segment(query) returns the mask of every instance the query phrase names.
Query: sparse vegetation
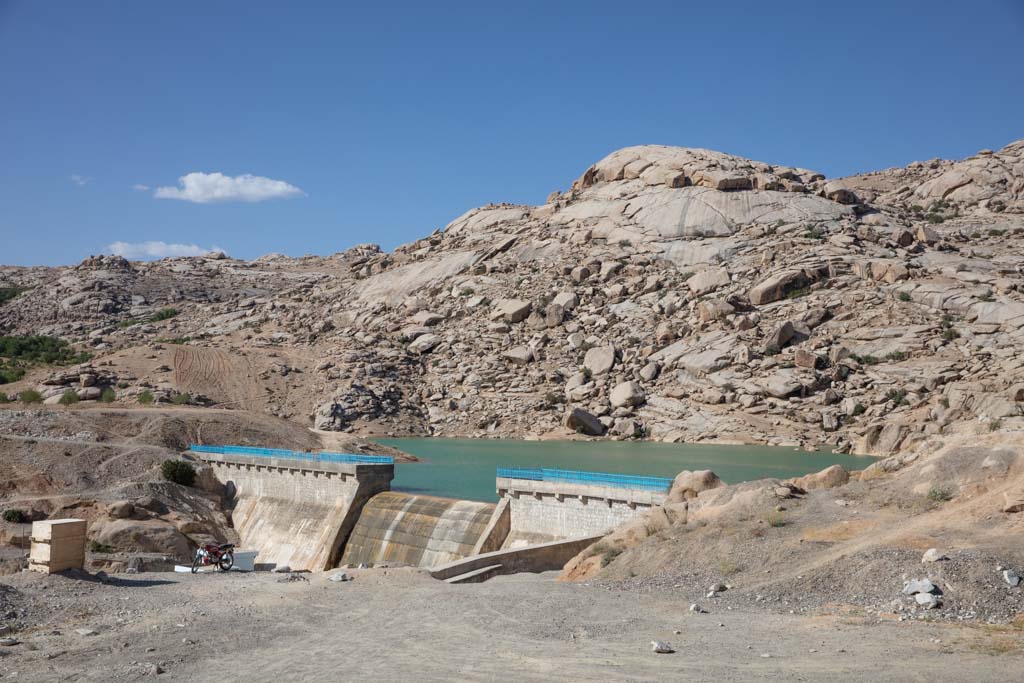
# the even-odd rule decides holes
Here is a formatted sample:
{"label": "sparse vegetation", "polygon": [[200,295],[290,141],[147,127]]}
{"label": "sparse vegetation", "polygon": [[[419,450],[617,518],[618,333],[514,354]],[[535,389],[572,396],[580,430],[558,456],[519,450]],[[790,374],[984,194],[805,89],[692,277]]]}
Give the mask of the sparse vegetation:
{"label": "sparse vegetation", "polygon": [[897,406],[899,406],[907,404],[906,397],[907,392],[903,389],[890,389],[886,395],[887,400],[892,402]]}
{"label": "sparse vegetation", "polygon": [[850,358],[860,364],[869,366],[876,365],[881,362],[878,358],[872,355],[866,355],[862,356],[855,354],[851,354]]}
{"label": "sparse vegetation", "polygon": [[0,306],[30,289],[27,287],[0,287]]}
{"label": "sparse vegetation", "polygon": [[900,291],[897,295],[898,300],[905,302],[911,302],[911,296],[909,292],[904,291]]}
{"label": "sparse vegetation", "polygon": [[147,390],[143,390],[137,397],[140,404],[147,405],[154,403],[154,396],[151,391]]}
{"label": "sparse vegetation", "polygon": [[114,552],[114,548],[110,545],[101,543],[94,540],[89,542],[89,551],[95,553],[110,553]]}
{"label": "sparse vegetation", "polygon": [[853,408],[852,413],[854,416],[858,416],[864,413],[866,409],[864,405],[858,402]]}
{"label": "sparse vegetation", "polygon": [[20,509],[12,509],[4,510],[3,517],[4,521],[10,523],[27,523],[28,518],[24,511]]}
{"label": "sparse vegetation", "polygon": [[181,392],[174,392],[170,397],[170,403],[177,405],[188,405],[191,401],[191,396],[189,393]]}
{"label": "sparse vegetation", "polygon": [[927,495],[928,500],[935,502],[946,502],[950,500],[954,497],[951,489],[944,487],[933,486],[929,491]]}
{"label": "sparse vegetation", "polygon": [[196,474],[195,470],[191,464],[182,460],[165,460],[161,466],[161,473],[164,479],[183,486],[190,486],[194,483]]}
{"label": "sparse vegetation", "polygon": [[886,361],[892,361],[896,362],[903,361],[908,359],[910,355],[908,352],[902,351],[895,351],[891,352],[884,357]]}
{"label": "sparse vegetation", "polygon": [[785,526],[787,523],[783,514],[777,511],[771,511],[765,517],[765,522],[770,526],[774,528],[779,528]]}
{"label": "sparse vegetation", "polygon": [[786,293],[786,298],[791,300],[803,297],[809,294],[811,290],[810,287],[803,287],[797,288],[791,290]]}
{"label": "sparse vegetation", "polygon": [[64,392],[59,400],[59,404],[63,406],[69,406],[78,403],[80,399],[77,393],[73,390],[69,389]]}
{"label": "sparse vegetation", "polygon": [[27,405],[32,404],[42,403],[43,397],[41,393],[32,389],[28,389],[18,393],[18,398],[20,402]]}
{"label": "sparse vegetation", "polygon": [[116,399],[116,395],[115,391],[111,388],[107,387],[101,393],[99,400],[104,403],[113,403]]}
{"label": "sparse vegetation", "polygon": [[23,377],[27,368],[37,364],[66,365],[84,362],[91,357],[88,353],[75,351],[67,342],[53,337],[38,335],[32,336],[0,336],[0,384],[18,381]]}

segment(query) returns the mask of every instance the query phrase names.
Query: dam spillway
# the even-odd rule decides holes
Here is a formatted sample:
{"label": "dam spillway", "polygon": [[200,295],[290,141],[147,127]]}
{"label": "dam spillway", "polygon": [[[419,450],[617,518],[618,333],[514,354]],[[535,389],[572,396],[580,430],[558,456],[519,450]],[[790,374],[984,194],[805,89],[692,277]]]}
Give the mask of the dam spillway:
{"label": "dam spillway", "polygon": [[347,541],[340,564],[358,565],[390,562],[422,567],[433,567],[472,555],[486,530],[496,507],[494,504],[391,492],[374,495],[365,505]]}

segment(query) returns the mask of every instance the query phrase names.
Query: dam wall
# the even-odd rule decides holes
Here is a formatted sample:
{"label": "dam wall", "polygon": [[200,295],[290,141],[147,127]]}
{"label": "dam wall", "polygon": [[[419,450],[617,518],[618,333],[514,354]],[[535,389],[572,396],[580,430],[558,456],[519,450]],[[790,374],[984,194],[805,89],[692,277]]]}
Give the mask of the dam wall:
{"label": "dam wall", "polygon": [[260,562],[313,571],[323,570],[337,565],[345,542],[356,523],[363,505],[375,495],[388,490],[394,475],[394,466],[390,459],[335,455],[329,458],[282,453],[276,457],[271,450],[257,454],[261,449],[250,449],[251,454],[235,452],[210,452],[194,446],[190,452],[193,457],[211,466],[217,479],[226,486],[233,505],[231,517],[243,547],[258,549]]}
{"label": "dam wall", "polygon": [[507,549],[604,534],[623,523],[645,514],[665,500],[671,479],[553,470],[529,470],[500,468],[496,481],[497,491],[502,501],[507,501],[510,512],[510,528],[501,548]]}
{"label": "dam wall", "polygon": [[423,567],[431,567],[448,563],[478,553],[477,548],[485,544],[493,529],[491,522],[497,507],[493,504],[420,495],[386,492],[374,496],[363,506],[361,515],[348,538],[340,563],[345,565],[374,564],[391,562]]}

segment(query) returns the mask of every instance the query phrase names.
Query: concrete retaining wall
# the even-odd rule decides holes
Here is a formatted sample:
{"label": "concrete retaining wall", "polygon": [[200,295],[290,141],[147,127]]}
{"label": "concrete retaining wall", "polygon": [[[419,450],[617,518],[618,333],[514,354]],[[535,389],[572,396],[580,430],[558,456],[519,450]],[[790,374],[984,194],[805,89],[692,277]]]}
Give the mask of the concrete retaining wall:
{"label": "concrete retaining wall", "polygon": [[522,548],[506,549],[477,555],[436,567],[430,571],[431,577],[442,580],[468,573],[478,569],[495,565],[501,565],[496,574],[509,574],[521,572],[538,572],[560,570],[569,560],[594,543],[601,539],[604,535],[596,535],[587,537],[551,542]]}
{"label": "concrete retaining wall", "polygon": [[233,493],[232,519],[243,547],[259,549],[259,562],[287,565],[294,569],[323,570],[337,565],[343,545],[360,514],[362,507],[373,495],[389,489],[394,473],[394,465],[329,463],[288,459],[200,453],[192,453],[193,457],[211,465],[217,478]]}
{"label": "concrete retaining wall", "polygon": [[653,507],[664,502],[666,493],[598,485],[497,478],[497,490],[503,500],[508,500],[510,509],[510,530],[503,544],[503,548],[515,548],[562,539],[604,534],[619,525],[647,512]]}

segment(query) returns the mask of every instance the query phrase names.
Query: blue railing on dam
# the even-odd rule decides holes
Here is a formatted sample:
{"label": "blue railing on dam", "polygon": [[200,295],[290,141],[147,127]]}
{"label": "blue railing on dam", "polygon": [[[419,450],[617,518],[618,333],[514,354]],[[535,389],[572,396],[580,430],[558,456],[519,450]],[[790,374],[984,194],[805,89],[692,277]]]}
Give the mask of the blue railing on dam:
{"label": "blue railing on dam", "polygon": [[668,492],[673,482],[671,478],[631,475],[597,472],[576,471],[544,468],[506,468],[498,467],[496,477],[503,478],[551,482],[560,482],[607,486],[663,492]]}
{"label": "blue railing on dam", "polygon": [[198,453],[204,453],[263,457],[284,458],[322,462],[350,463],[363,464],[394,464],[394,459],[390,456],[365,455],[325,452],[313,453],[280,449],[275,449],[241,446],[216,446],[191,444],[189,450]]}

